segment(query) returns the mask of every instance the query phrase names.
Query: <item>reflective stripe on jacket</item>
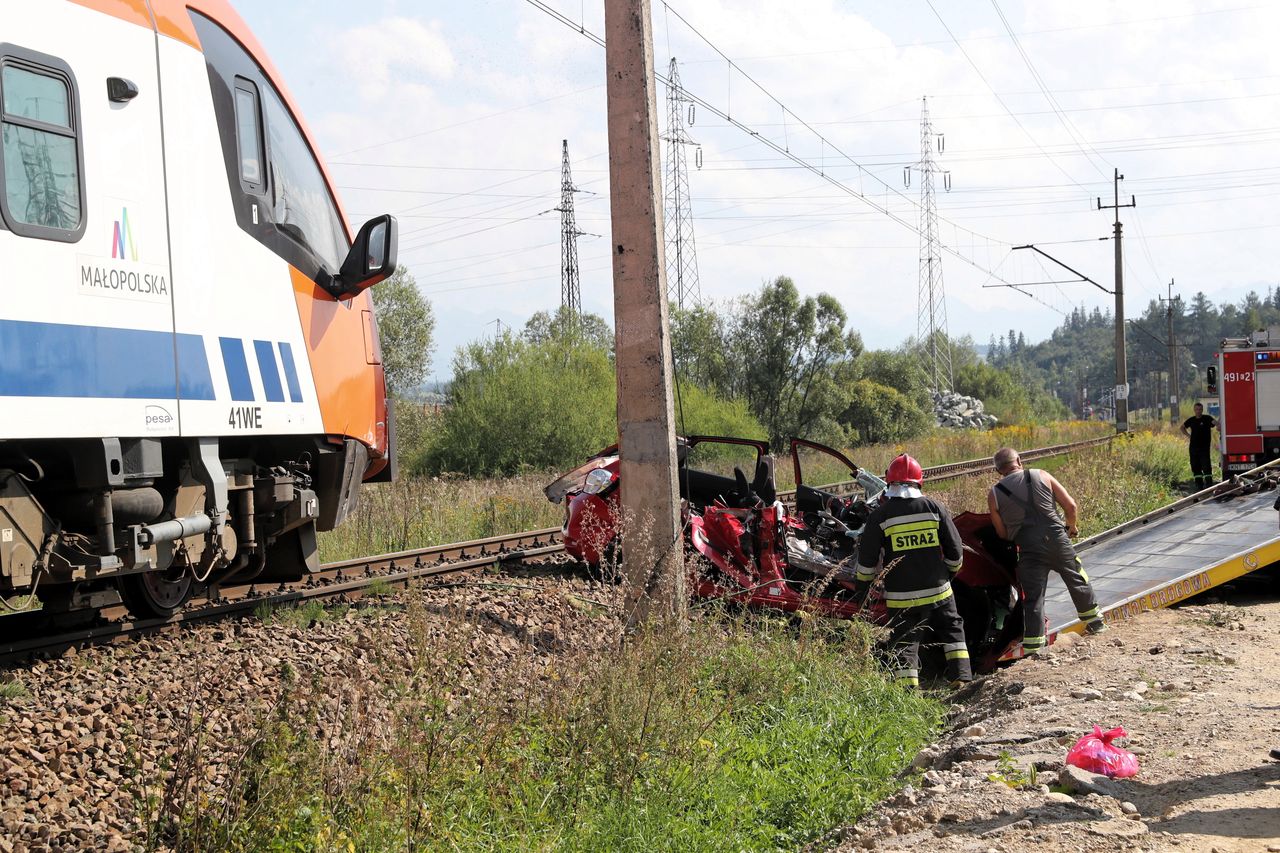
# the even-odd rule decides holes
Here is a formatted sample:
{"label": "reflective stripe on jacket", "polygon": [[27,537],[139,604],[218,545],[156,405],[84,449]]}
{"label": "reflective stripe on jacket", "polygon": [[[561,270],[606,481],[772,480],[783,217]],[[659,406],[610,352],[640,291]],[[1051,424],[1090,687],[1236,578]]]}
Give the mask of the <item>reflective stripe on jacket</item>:
{"label": "reflective stripe on jacket", "polygon": [[951,597],[950,579],[962,565],[961,540],[949,512],[930,498],[922,496],[914,498],[888,498],[871,513],[860,539],[857,578],[868,582],[876,576],[877,566],[894,564],[884,577],[885,602],[887,606],[894,609],[930,605]]}

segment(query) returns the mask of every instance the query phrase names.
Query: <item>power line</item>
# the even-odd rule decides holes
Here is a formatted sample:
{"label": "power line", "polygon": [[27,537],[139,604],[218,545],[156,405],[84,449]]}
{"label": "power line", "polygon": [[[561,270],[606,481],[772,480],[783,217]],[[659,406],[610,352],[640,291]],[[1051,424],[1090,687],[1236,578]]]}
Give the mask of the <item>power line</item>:
{"label": "power line", "polygon": [[1000,105],[1023,133],[1044,156],[1050,162],[1070,181],[1088,192],[1087,188],[1077,182],[1074,177],[1063,168],[1040,144],[1025,126],[987,79],[977,64],[968,53],[937,10],[933,4],[933,0],[925,0],[931,10],[963,56],[978,76],[987,87]]}
{"label": "power line", "polygon": [[1068,133],[1079,149],[1099,173],[1105,177],[1105,171],[1095,163],[1085,148],[1088,144],[1068,117],[1055,96],[1050,90],[1027,54],[1011,25],[998,4],[998,0],[991,0],[992,5],[1036,84]]}
{"label": "power line", "polygon": [[334,156],[342,157],[402,142],[420,138],[425,136],[502,116],[602,88],[603,83],[573,91],[552,96],[529,103],[457,122],[447,125],[383,141],[362,147],[342,152]]}
{"label": "power line", "polygon": [[[732,118],[727,109],[721,109],[697,94],[683,89],[689,99],[699,107],[751,136],[757,141],[855,199],[919,235],[920,229],[884,204],[878,203],[860,189],[856,189],[828,174],[824,164],[817,165],[791,152],[786,140],[782,143],[770,138],[739,119]],[[668,3],[664,2],[664,8],[674,15],[740,74],[782,110],[783,115],[795,119],[798,127],[803,127],[836,155],[856,167],[860,178],[868,178],[890,193],[914,206],[914,202],[857,161],[821,134],[739,66]],[[541,10],[600,46],[604,47],[604,39],[540,0],[525,0],[531,5]],[[987,275],[988,281],[994,278],[1004,281],[998,273],[999,264],[994,271],[953,246],[940,242],[940,248]],[[970,235],[971,246],[983,241],[990,248],[993,243],[1000,246],[1010,246],[1008,242],[984,235],[948,220],[943,220],[958,234],[962,231]],[[1014,287],[1021,293],[1065,316],[1063,312],[1032,294]],[[654,74],[661,82],[670,83],[660,74]]]}
{"label": "power line", "polygon": [[[1121,109],[1139,109],[1258,99],[1280,97],[1280,91],[1238,95],[1105,105],[1084,107],[1067,107],[1060,110],[1065,113],[1098,112],[1110,112]],[[1054,110],[1038,110],[1014,111],[1004,104],[1002,95],[992,88],[989,93],[998,100],[1005,109],[1005,113],[982,113],[939,116],[939,120],[950,121],[989,119],[1011,117],[1031,117],[1057,114]],[[898,123],[914,122],[915,118],[897,118],[867,119],[843,119],[812,123],[820,126]],[[781,123],[759,123],[760,127],[781,127]]]}
{"label": "power line", "polygon": [[[1272,8],[1269,4],[1253,4],[1253,5],[1197,11],[1178,15],[1161,16],[1129,20],[1027,31],[1024,35],[1042,35],[1084,30],[1098,29],[1189,18],[1205,15],[1218,14]],[[942,45],[953,43],[944,40],[922,42],[898,43],[880,47],[852,48],[842,48],[818,51],[782,53],[744,57],[745,60],[780,59],[836,54],[872,52],[894,49],[900,49]],[[961,40],[965,42],[986,41],[1004,37],[996,34],[992,35],[970,36]],[[709,62],[714,60],[701,60],[701,62]]]}

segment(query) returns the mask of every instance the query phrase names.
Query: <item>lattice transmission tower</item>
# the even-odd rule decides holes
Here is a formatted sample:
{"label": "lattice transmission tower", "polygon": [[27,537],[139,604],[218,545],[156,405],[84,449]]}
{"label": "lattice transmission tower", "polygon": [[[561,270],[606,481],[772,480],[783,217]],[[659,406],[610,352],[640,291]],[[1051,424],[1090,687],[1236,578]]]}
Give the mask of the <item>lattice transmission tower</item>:
{"label": "lattice transmission tower", "polygon": [[681,86],[677,62],[673,56],[670,63],[667,93],[668,119],[666,132],[662,137],[667,143],[667,154],[664,178],[665,233],[668,300],[679,308],[694,307],[701,304],[701,298],[693,221],[690,203],[686,148],[693,146],[696,150],[695,157],[700,158],[701,150],[686,131],[686,105],[692,110],[692,102]]}
{"label": "lattice transmission tower", "polygon": [[925,369],[934,390],[947,391],[953,388],[952,360],[947,329],[947,318],[935,195],[935,176],[940,174],[945,191],[951,191],[950,172],[939,167],[934,158],[934,144],[936,139],[939,153],[943,152],[945,145],[943,134],[934,131],[929,115],[927,98],[923,98],[920,131],[921,156],[919,161],[906,169],[906,182],[909,187],[913,169],[920,174],[920,186],[918,304],[917,336],[921,349]]}
{"label": "lattice transmission tower", "polygon": [[584,234],[577,229],[574,210],[574,194],[579,191],[572,180],[567,140],[562,141],[562,165],[561,204],[555,210],[561,213],[561,274],[561,308],[567,308],[570,321],[575,323],[581,314],[581,299],[577,244],[577,238]]}

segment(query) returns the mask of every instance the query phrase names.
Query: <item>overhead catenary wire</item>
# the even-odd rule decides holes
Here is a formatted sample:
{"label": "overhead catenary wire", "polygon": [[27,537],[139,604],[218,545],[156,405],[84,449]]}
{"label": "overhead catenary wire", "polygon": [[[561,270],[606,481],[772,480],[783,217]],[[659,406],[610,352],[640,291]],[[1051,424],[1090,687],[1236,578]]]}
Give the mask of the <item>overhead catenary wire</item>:
{"label": "overhead catenary wire", "polygon": [[[991,0],[992,5],[1005,28],[1010,38],[1037,86],[1067,132],[1082,153],[1099,174],[1105,177],[1107,171],[1096,164],[1086,148],[1092,150],[1092,148],[1067,115],[1041,76],[1004,13],[1001,9],[997,0]],[[1098,155],[1106,163],[1105,159]],[[1096,149],[1093,154],[1097,155]]]}
{"label": "overhead catenary wire", "polygon": [[[1123,26],[1189,18],[1206,15],[1238,12],[1271,8],[1266,4],[1253,4],[1245,6],[1202,10],[1179,14],[1092,24],[1085,24],[1029,31],[1023,35],[1040,35]],[[778,59],[849,53],[871,52],[943,45],[953,42],[945,40],[917,41],[873,47],[845,47],[829,50],[758,55],[743,58],[749,60]],[[1004,36],[993,34],[966,37],[960,41],[966,42],[998,39]]]}
{"label": "overhead catenary wire", "polygon": [[[761,143],[850,196],[918,235],[919,227],[869,196],[826,173],[824,168],[790,152],[789,146],[771,139],[689,89],[684,88],[687,98],[698,106],[751,136]],[[718,54],[788,115],[822,142],[824,147],[830,147],[833,153],[856,167],[860,175],[869,178],[884,188],[887,194],[893,194],[915,206],[914,201],[859,163],[839,146],[834,144],[737,65],[732,59],[693,26],[665,1],[665,7]],[[525,0],[530,4],[571,28],[601,47],[605,44],[604,39],[561,13],[541,0]],[[952,245],[940,243],[942,250],[991,277],[1001,278],[997,272],[965,254]],[[1008,246],[1008,242],[975,231],[939,217],[957,233],[962,231],[986,243]],[[1032,294],[1014,286],[1015,290],[1065,316],[1063,312]],[[655,73],[655,77],[666,85],[670,83],[661,73]]]}
{"label": "overhead catenary wire", "polygon": [[[1065,199],[1060,202],[1053,198],[1026,199],[1024,204],[1022,199],[1014,200],[1002,200],[998,203],[1003,206],[1004,210],[999,207],[984,207],[972,202],[980,197],[976,195],[966,198],[960,206],[948,205],[948,213],[954,212],[961,215],[949,217],[953,220],[961,219],[968,220],[976,217],[965,215],[969,213],[980,214],[996,213],[1007,211],[1012,215],[1019,215],[1013,211],[1026,210],[1034,211],[1051,210],[1061,207],[1065,215],[1071,206],[1070,199]],[[1183,193],[1179,195],[1171,195],[1164,196],[1171,201],[1176,199],[1179,203],[1198,204],[1232,195],[1229,191],[1219,187],[1168,187],[1161,187],[1148,191],[1147,195],[1162,195],[1166,192],[1173,193]],[[453,235],[463,236],[474,228],[483,225],[489,226],[498,224],[499,220],[495,219],[485,222],[477,218],[471,223],[471,227],[456,227],[422,232],[419,242],[435,244],[442,239],[454,239]],[[845,168],[842,162],[834,160],[832,151],[828,148],[825,168],[831,172],[836,172],[838,178],[842,178],[843,182],[857,187],[856,179],[849,176],[847,171],[842,177],[838,171]],[[759,246],[776,245],[790,241],[758,236],[750,236],[743,239],[735,235],[729,238],[736,244],[746,243]],[[1178,141],[1200,142],[1205,140],[1211,144],[1240,138],[1231,136],[1214,134],[1199,134],[1195,135],[1184,135],[1187,139]],[[754,218],[744,218],[737,220],[749,229],[752,223],[758,223],[762,225],[771,220],[775,221],[788,220],[786,216],[761,216]],[[1144,229],[1140,224],[1136,226],[1135,236],[1141,240],[1145,239],[1159,239],[1161,235],[1156,233],[1156,229]],[[792,130],[792,151],[804,156],[803,147],[797,148],[795,144],[795,130],[802,129],[799,122],[793,120],[789,114],[786,119]],[[846,190],[833,187],[834,192],[821,195],[816,200],[824,201],[830,198],[836,198],[843,197],[852,199],[853,195]],[[788,168],[805,168],[810,171],[813,163],[809,163],[809,167],[803,166],[788,158],[775,154],[777,162],[785,164]],[[999,188],[985,188],[993,195],[997,197],[1003,194],[1016,199],[1018,190]],[[734,105],[736,110],[735,117],[740,121],[745,117],[749,118],[741,110],[737,94],[741,89],[740,85],[735,81],[735,98]],[[1061,156],[1077,156],[1080,152],[1073,153],[1070,149],[1063,151],[1057,148],[1045,145],[1046,149]],[[1152,273],[1144,268],[1139,275],[1134,276],[1136,286],[1140,282],[1145,287],[1148,283],[1146,276]],[[856,215],[850,210],[843,210],[827,219],[839,220]],[[1185,184],[1195,183],[1194,179],[1183,176],[1170,176],[1170,182],[1179,181]],[[896,205],[890,205],[890,209],[906,218],[910,217],[909,212]],[[748,133],[749,138],[745,145],[761,144],[758,140],[759,133],[753,134]],[[820,218],[806,211],[804,207],[800,207],[801,216],[816,220]],[[721,220],[720,224],[730,224],[731,220],[726,216],[712,214],[715,218]],[[715,237],[708,240],[708,249],[712,241],[719,242],[726,242],[726,237]],[[442,204],[441,208],[451,208],[459,202],[453,201],[447,201]],[[953,149],[948,152],[951,157],[963,156],[961,151]],[[807,244],[802,241],[797,241],[806,248],[819,248],[821,244],[817,245]],[[800,197],[792,200],[797,204],[802,206],[805,202],[805,197]],[[859,167],[866,168],[862,155],[857,155]],[[980,262],[976,268],[984,270],[992,265],[992,261],[988,261],[985,268]],[[759,131],[761,125],[753,122],[749,124],[753,130]],[[820,178],[823,185],[828,185],[827,177],[820,175],[815,176]],[[1064,183],[1058,186],[1064,188],[1077,186],[1076,182],[1068,184]],[[575,29],[586,30],[585,26],[575,21]],[[868,210],[874,210],[874,215],[879,216],[884,215],[880,211],[868,206]],[[432,200],[445,197],[439,194],[433,194],[428,197]],[[979,246],[977,256],[969,255],[981,259],[983,246]],[[760,227],[753,230],[762,231],[770,231],[769,227]],[[1003,241],[995,241],[1000,244],[994,248],[1003,249]],[[512,221],[518,222],[523,218],[514,215]],[[1028,156],[1040,156],[1038,151],[1032,149],[1033,153]],[[966,247],[961,247],[961,251],[967,254],[970,250]],[[481,216],[495,217],[497,215],[480,213]],[[1144,246],[1144,254],[1151,251],[1150,247]],[[533,175],[537,174],[533,169],[524,174]],[[809,227],[810,222],[802,220],[804,227]],[[966,231],[973,231],[971,220]],[[700,112],[704,115],[711,115],[703,108]],[[1252,187],[1241,187],[1241,193],[1247,189],[1255,189]],[[1139,262],[1139,267],[1146,267],[1148,263]],[[1273,131],[1263,130],[1260,134],[1265,135]],[[823,122],[813,122],[813,126],[820,126]],[[730,199],[717,199],[716,201],[730,202]],[[1222,198],[1223,203],[1228,202],[1230,198]],[[583,215],[582,219],[585,223],[589,219]],[[879,197],[875,201],[883,201],[883,197]],[[849,165],[850,170],[858,167]],[[948,230],[948,240],[952,239]],[[1270,227],[1265,224],[1257,227]],[[719,123],[714,118],[712,123]],[[1202,233],[1200,232],[1182,232],[1186,233]],[[784,149],[787,143],[782,142]],[[464,214],[458,218],[466,218]],[[586,38],[588,33],[582,33]],[[964,112],[962,109],[954,112]],[[503,199],[493,199],[498,202]],[[411,218],[411,213],[405,216]],[[1097,145],[1101,149],[1101,142]],[[705,200],[700,198],[699,203]],[[1026,48],[1030,50],[1029,43]],[[713,167],[720,164],[712,164]],[[1231,170],[1219,170],[1225,172]],[[974,188],[975,192],[980,189]],[[736,77],[738,72],[734,71]],[[439,233],[445,231],[449,233]],[[399,164],[390,164],[394,166]]]}
{"label": "overhead catenary wire", "polygon": [[989,90],[996,100],[1023,133],[1044,156],[1051,163],[1070,181],[1081,189],[1089,192],[1088,188],[1081,184],[1045,150],[1022,122],[1016,113],[1011,109],[989,81],[975,61],[952,31],[934,5],[933,0],[926,0],[927,4],[941,25],[962,55]]}

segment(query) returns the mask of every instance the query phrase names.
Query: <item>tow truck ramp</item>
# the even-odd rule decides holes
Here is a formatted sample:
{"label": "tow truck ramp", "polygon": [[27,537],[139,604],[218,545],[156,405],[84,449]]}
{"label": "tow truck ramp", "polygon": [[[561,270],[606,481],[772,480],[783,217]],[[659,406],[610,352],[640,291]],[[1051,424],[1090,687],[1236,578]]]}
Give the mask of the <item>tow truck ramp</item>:
{"label": "tow truck ramp", "polygon": [[[1280,526],[1273,506],[1280,468],[1272,462],[1078,543],[1076,547],[1108,624],[1115,624],[1147,610],[1167,607],[1267,565],[1280,561]],[[1060,633],[1084,630],[1064,585],[1051,579],[1046,599],[1049,643]],[[1020,656],[1020,646],[1011,656]]]}

